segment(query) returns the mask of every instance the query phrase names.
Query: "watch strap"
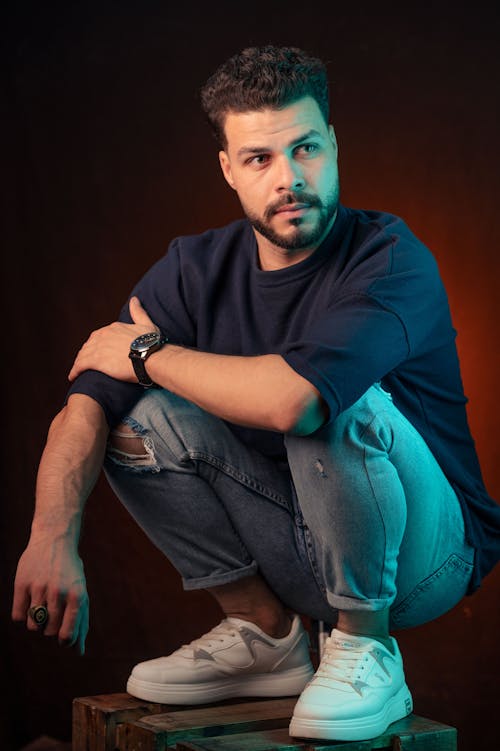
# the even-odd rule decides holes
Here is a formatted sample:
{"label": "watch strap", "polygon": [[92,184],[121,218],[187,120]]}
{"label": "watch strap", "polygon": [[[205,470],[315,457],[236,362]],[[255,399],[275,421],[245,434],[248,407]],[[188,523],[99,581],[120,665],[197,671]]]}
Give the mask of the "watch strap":
{"label": "watch strap", "polygon": [[157,351],[170,340],[166,336],[161,336],[161,338],[148,349],[141,352],[139,352],[131,348],[129,355],[130,360],[131,359],[135,374],[139,383],[146,388],[159,388],[159,385],[152,381],[148,374],[145,366],[145,362],[150,355]]}
{"label": "watch strap", "polygon": [[145,358],[137,357],[131,357],[131,359],[135,374],[140,385],[144,386],[146,388],[158,388],[158,384],[157,384],[151,380],[146,370],[145,363]]}

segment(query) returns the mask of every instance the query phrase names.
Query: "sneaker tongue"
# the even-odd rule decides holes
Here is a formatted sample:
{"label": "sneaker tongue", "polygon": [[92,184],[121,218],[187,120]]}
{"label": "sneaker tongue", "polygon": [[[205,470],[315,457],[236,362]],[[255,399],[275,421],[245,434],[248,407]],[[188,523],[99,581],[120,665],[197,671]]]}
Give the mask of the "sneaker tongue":
{"label": "sneaker tongue", "polygon": [[252,630],[260,632],[260,628],[255,624],[245,620],[235,617],[229,616],[224,619],[226,623],[239,627],[251,627]]}
{"label": "sneaker tongue", "polygon": [[374,640],[370,637],[358,637],[338,630],[334,628],[331,633],[330,639],[335,646],[344,649],[358,649],[362,647],[366,647],[366,645]]}

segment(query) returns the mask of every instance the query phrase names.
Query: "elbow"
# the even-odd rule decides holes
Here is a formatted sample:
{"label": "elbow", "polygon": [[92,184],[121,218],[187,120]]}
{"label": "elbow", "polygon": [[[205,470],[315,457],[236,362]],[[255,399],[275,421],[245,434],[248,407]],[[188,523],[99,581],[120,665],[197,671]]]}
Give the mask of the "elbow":
{"label": "elbow", "polygon": [[315,389],[314,392],[308,394],[306,398],[300,399],[297,403],[290,405],[280,411],[277,421],[279,432],[293,434],[291,435],[306,436],[312,434],[322,426],[328,420],[329,412],[327,404],[318,392]]}

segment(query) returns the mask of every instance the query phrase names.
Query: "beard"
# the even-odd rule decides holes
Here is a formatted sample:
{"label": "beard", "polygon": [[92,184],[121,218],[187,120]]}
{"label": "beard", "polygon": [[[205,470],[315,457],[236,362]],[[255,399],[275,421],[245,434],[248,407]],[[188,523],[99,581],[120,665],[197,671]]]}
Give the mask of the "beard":
{"label": "beard", "polygon": [[[308,248],[317,244],[323,237],[338,208],[339,198],[339,186],[338,181],[323,201],[319,196],[301,191],[290,193],[266,208],[263,218],[258,216],[243,206],[246,215],[253,228],[269,241],[276,246],[290,251]],[[296,229],[292,232],[285,234],[277,232],[269,223],[280,207],[295,203],[302,203],[318,210],[319,215],[317,220],[313,225],[308,227],[303,217],[290,218],[288,223]]]}

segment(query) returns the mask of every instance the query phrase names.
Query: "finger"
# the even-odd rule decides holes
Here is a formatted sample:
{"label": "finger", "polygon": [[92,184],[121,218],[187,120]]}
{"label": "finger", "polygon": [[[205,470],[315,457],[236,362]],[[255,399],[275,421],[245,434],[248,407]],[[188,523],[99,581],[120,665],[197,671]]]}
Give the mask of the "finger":
{"label": "finger", "polygon": [[63,604],[64,600],[62,595],[57,591],[49,591],[47,597],[47,606],[49,617],[46,625],[44,629],[44,635],[49,636],[55,636],[59,631],[62,622],[64,610]]}
{"label": "finger", "polygon": [[89,367],[85,364],[88,359],[88,351],[82,348],[76,357],[74,362],[68,375],[68,380],[72,381],[82,372]]}
{"label": "finger", "polygon": [[76,376],[78,367],[79,359],[80,358],[83,347],[78,351],[78,352],[73,362],[70,370],[68,374],[68,380],[73,380]]}
{"label": "finger", "polygon": [[61,626],[58,633],[58,640],[60,645],[67,646],[73,646],[78,636],[79,616],[79,612],[71,608],[67,604],[63,617]]}
{"label": "finger", "polygon": [[59,646],[65,647],[69,648],[74,646],[78,639],[79,635],[80,626],[81,618],[81,612],[79,611],[73,623],[68,627],[73,630],[70,633],[63,624],[59,630],[58,637],[58,642]]}
{"label": "finger", "polygon": [[83,344],[77,353],[76,357],[68,374],[68,380],[73,380],[82,372],[88,368],[87,362],[92,355],[93,350],[95,347],[96,337],[97,331],[91,333],[88,339]]}
{"label": "finger", "polygon": [[89,616],[88,601],[80,608],[75,626],[75,631],[72,640],[68,640],[65,642],[59,642],[65,646],[71,647],[76,644],[77,650],[80,656],[83,656],[85,652],[85,642],[89,627]]}
{"label": "finger", "polygon": [[151,326],[152,329],[157,330],[157,328],[152,321],[143,307],[139,299],[135,296],[130,298],[129,308],[130,314],[135,324],[140,324],[148,326]]}
{"label": "finger", "polygon": [[83,656],[85,652],[85,642],[89,627],[89,611],[88,606],[83,610],[80,626],[79,628],[78,645],[78,650],[80,655]]}
{"label": "finger", "polygon": [[73,364],[71,369],[69,373],[68,374],[68,381],[72,381],[78,376],[82,369],[80,365],[80,360],[77,358]]}
{"label": "finger", "polygon": [[72,646],[77,640],[79,633],[79,628],[82,612],[87,605],[87,599],[86,595],[70,594],[67,601],[58,635],[59,643],[62,645]]}
{"label": "finger", "polygon": [[11,616],[14,621],[25,621],[27,612],[30,606],[31,596],[28,587],[25,585],[20,584],[16,582],[14,592]]}

